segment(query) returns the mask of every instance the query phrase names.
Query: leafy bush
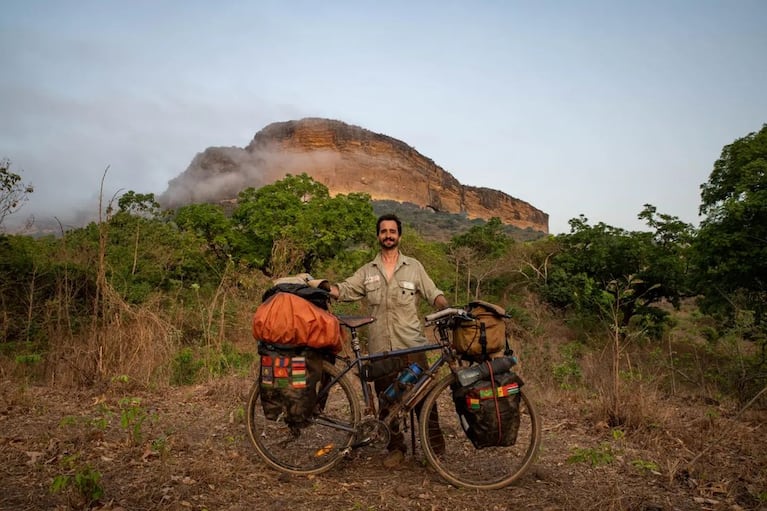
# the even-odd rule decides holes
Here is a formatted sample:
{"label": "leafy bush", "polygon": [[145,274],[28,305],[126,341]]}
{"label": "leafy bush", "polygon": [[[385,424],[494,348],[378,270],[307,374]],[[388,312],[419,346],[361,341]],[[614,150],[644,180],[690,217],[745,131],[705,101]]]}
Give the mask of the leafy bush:
{"label": "leafy bush", "polygon": [[230,343],[223,343],[220,350],[211,350],[208,355],[206,365],[210,374],[214,376],[221,376],[229,373],[233,371],[239,373],[248,372],[255,358],[253,353],[241,352],[236,351]]}
{"label": "leafy bush", "polygon": [[596,448],[574,448],[571,455],[567,459],[567,463],[587,463],[594,467],[612,463],[615,459],[615,454],[609,444],[604,443]]}
{"label": "leafy bush", "polygon": [[203,367],[203,362],[195,357],[194,349],[187,347],[180,350],[175,356],[172,362],[171,380],[171,384],[176,385],[190,385],[196,382],[199,370]]}
{"label": "leafy bush", "polygon": [[154,416],[151,414],[142,406],[140,398],[132,397],[121,398],[118,404],[120,408],[120,424],[123,430],[127,432],[133,445],[139,445],[142,441],[144,433],[143,429],[144,425],[147,420],[153,420]]}
{"label": "leafy bush", "polygon": [[561,346],[560,351],[562,358],[561,363],[553,367],[553,375],[560,388],[565,389],[571,389],[582,382],[582,371],[578,360],[582,346],[576,342],[571,342]]}
{"label": "leafy bush", "polygon": [[101,473],[88,464],[80,465],[77,461],[78,456],[76,455],[65,456],[62,460],[62,464],[65,472],[54,477],[50,487],[51,493],[63,493],[69,491],[73,492],[71,498],[73,507],[89,507],[104,496],[104,489],[101,484]]}

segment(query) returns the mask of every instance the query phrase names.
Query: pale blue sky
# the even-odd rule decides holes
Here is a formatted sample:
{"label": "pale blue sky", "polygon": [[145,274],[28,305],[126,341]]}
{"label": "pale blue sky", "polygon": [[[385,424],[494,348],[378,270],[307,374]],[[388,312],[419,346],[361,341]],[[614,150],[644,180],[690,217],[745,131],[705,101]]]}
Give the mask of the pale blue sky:
{"label": "pale blue sky", "polygon": [[589,220],[632,230],[645,228],[636,217],[646,202],[697,226],[700,184],[706,181],[724,145],[761,128],[767,119],[767,4],[764,0],[701,1],[542,1],[328,2],[81,1],[4,1],[0,22],[0,151],[35,189],[30,201],[17,216],[57,217],[65,222],[77,212],[94,212],[103,169],[110,166],[105,185],[108,195],[120,189],[161,194],[170,180],[186,168],[196,153],[210,146],[246,146],[257,131],[270,123],[306,117],[330,117],[403,140],[465,184],[499,189],[549,213],[551,233],[569,232],[568,220],[583,213]]}

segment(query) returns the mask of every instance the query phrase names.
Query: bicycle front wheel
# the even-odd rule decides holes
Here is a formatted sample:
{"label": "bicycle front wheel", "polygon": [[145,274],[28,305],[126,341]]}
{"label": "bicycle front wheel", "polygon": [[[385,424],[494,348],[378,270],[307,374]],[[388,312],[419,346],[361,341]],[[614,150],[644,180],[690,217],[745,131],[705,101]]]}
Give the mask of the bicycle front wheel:
{"label": "bicycle front wheel", "polygon": [[[526,395],[522,393],[519,407],[520,423],[516,443],[510,446],[475,448],[463,429],[452,398],[451,384],[455,381],[455,375],[449,374],[437,383],[425,398],[419,419],[419,433],[423,450],[427,460],[442,477],[454,485],[468,488],[486,490],[503,488],[513,483],[527,472],[533,461],[539,447],[541,426],[539,417],[532,403]],[[428,419],[436,407],[444,444],[433,430],[429,431]]]}
{"label": "bicycle front wheel", "polygon": [[[258,453],[267,464],[281,471],[297,475],[308,475],[322,473],[337,464],[353,443],[355,439],[355,428],[360,419],[360,407],[349,378],[345,375],[329,388],[326,393],[320,393],[314,415],[308,423],[299,427],[289,425],[279,416],[276,421],[268,419],[264,414],[260,389],[260,378],[256,380],[250,392],[247,411],[247,421],[249,436]],[[339,369],[323,360],[324,382],[339,375]]]}

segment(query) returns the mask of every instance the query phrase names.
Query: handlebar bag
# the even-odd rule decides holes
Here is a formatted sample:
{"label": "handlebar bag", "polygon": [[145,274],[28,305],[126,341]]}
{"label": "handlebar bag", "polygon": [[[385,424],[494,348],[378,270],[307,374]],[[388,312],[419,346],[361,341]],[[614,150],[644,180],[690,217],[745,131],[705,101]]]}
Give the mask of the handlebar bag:
{"label": "handlebar bag", "polygon": [[[460,354],[485,359],[491,354],[503,351],[507,344],[507,335],[505,319],[509,317],[501,306],[478,300],[469,303],[465,310],[477,321],[458,321],[453,330],[453,347]],[[482,332],[483,328],[485,334],[483,339]]]}

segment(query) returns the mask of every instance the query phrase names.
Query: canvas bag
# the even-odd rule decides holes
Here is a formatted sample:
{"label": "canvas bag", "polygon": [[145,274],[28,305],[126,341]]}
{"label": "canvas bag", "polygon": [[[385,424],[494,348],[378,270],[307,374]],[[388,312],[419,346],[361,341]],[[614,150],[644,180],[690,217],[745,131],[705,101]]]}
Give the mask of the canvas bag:
{"label": "canvas bag", "polygon": [[[504,320],[509,318],[502,307],[483,301],[477,300],[469,303],[465,309],[478,321],[460,321],[453,330],[453,347],[460,354],[485,360],[491,354],[501,352],[507,347],[506,324]],[[482,325],[484,325],[485,334],[487,345],[483,346],[481,342]]]}
{"label": "canvas bag", "polygon": [[317,306],[295,293],[279,291],[270,295],[256,310],[253,316],[252,329],[254,338],[265,343],[292,346],[305,346],[320,350],[327,350],[335,355],[342,350],[342,342],[340,322],[333,314]]}
{"label": "canvas bag", "polygon": [[452,395],[456,410],[461,419],[462,428],[477,449],[495,446],[509,446],[515,444],[520,424],[519,406],[521,399],[520,389],[524,384],[516,373],[509,371],[492,375],[486,379],[477,381],[465,387],[460,386],[457,382],[453,384]]}

